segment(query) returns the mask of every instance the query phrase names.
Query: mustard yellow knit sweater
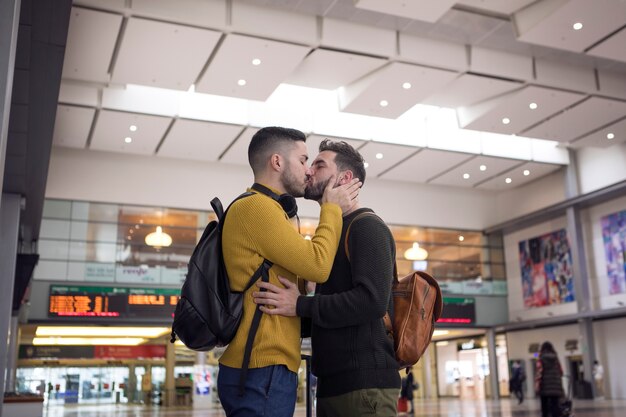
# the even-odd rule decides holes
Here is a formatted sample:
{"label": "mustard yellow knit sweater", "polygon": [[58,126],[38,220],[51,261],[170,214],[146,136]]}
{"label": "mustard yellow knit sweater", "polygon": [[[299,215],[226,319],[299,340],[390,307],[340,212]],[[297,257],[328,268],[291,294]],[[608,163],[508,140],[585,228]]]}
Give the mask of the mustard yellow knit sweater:
{"label": "mustard yellow knit sweater", "polygon": [[[257,194],[236,201],[228,210],[223,231],[223,255],[232,290],[242,291],[252,275],[260,265],[264,258],[274,263],[270,271],[270,283],[282,286],[278,280],[278,274],[296,283],[300,278],[318,283],[326,282],[330,273],[340,238],[342,226],[342,213],[339,205],[326,203],[321,206],[320,219],[316,232],[311,240],[305,240],[294,227],[279,204],[266,195]],[[300,364],[300,318],[263,315],[253,346],[249,368],[258,368],[273,365],[286,365],[292,372],[297,372]],[[244,296],[244,314],[238,331],[220,359],[220,363],[233,368],[241,368],[246,341],[256,306],[251,293],[259,288],[254,285]]]}

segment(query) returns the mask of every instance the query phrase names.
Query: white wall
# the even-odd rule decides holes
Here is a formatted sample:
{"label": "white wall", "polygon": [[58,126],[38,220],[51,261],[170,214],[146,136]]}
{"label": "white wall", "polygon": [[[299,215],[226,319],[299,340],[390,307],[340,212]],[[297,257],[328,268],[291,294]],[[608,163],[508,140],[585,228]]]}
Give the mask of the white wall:
{"label": "white wall", "polygon": [[564,216],[550,221],[541,223],[534,226],[511,233],[504,236],[504,244],[508,294],[509,318],[510,321],[524,321],[569,314],[573,314],[577,312],[577,306],[575,301],[562,304],[531,308],[527,308],[524,306],[520,266],[519,261],[519,242],[525,240],[543,235],[566,227],[566,220]]}
{"label": "white wall", "polygon": [[626,142],[606,148],[582,148],[577,153],[577,158],[579,173],[579,185],[583,194],[617,183],[626,179]]}
{"label": "white wall", "polygon": [[[46,198],[53,198],[161,206],[202,210],[210,209],[210,200],[217,195],[225,205],[252,184],[253,179],[250,167],[147,156],[140,156],[54,147],[52,151],[46,193]],[[367,179],[360,197],[361,205],[373,208],[389,223],[481,230],[493,223],[495,194],[487,191]],[[300,200],[300,215],[310,217],[318,217],[320,207],[314,202]]]}
{"label": "white wall", "polygon": [[497,220],[492,223],[497,224],[541,209],[563,201],[565,197],[564,177],[565,167],[551,174],[523,186],[515,188],[511,190],[499,192],[496,197],[496,212]]}
{"label": "white wall", "polygon": [[607,320],[594,323],[594,329],[596,356],[598,360],[603,366],[605,372],[604,383],[604,387],[607,398],[618,399],[626,399],[626,366],[624,366],[624,348],[626,345],[626,317],[621,319]]}
{"label": "white wall", "polygon": [[613,295],[609,294],[609,286],[604,245],[602,233],[601,218],[607,215],[626,210],[626,196],[583,210],[581,214],[583,225],[584,238],[587,257],[587,269],[591,284],[591,288],[593,307],[599,309],[606,309],[622,307],[626,306],[626,293],[616,294]]}

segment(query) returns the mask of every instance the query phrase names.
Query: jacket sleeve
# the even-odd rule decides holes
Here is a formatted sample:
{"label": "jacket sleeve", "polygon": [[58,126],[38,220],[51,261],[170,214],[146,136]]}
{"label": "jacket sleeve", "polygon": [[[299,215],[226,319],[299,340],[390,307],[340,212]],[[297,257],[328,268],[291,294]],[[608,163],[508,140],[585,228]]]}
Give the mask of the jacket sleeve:
{"label": "jacket sleeve", "polygon": [[296,309],[297,315],[301,317],[311,317],[317,326],[329,328],[338,328],[363,324],[383,317],[387,310],[391,291],[395,258],[395,246],[393,238],[389,229],[380,219],[372,216],[366,216],[352,224],[349,237],[350,264],[352,279],[352,286],[350,290],[334,294],[317,294],[312,297],[298,297]]}
{"label": "jacket sleeve", "polygon": [[326,281],[330,273],[339,242],[343,222],[341,209],[338,205],[329,203],[322,204],[319,223],[315,233],[311,240],[304,239],[293,227],[278,204],[273,201],[262,196],[253,196],[237,202],[239,209],[228,215],[227,220],[239,223],[256,247],[256,251],[264,258],[307,280],[319,283]]}

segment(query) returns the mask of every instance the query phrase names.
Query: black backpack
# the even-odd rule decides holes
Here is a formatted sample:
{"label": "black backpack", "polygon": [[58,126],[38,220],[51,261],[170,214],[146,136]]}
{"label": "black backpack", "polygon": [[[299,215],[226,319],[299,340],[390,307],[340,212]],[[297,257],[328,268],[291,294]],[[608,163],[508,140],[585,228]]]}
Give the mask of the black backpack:
{"label": "black backpack", "polygon": [[[190,350],[207,351],[217,347],[225,346],[232,340],[236,333],[243,315],[243,295],[260,277],[264,282],[269,282],[269,273],[272,263],[266,260],[257,269],[242,292],[232,292],[222,255],[222,231],[225,217],[228,211],[224,212],[221,202],[217,197],[210,202],[218,218],[207,225],[189,260],[187,276],[181,290],[181,297],[176,306],[170,342],[174,343],[177,336]],[[245,381],[252,345],[261,317],[261,312],[257,306],[248,338],[242,366],[241,381]],[[255,194],[248,192],[240,196],[232,202]]]}

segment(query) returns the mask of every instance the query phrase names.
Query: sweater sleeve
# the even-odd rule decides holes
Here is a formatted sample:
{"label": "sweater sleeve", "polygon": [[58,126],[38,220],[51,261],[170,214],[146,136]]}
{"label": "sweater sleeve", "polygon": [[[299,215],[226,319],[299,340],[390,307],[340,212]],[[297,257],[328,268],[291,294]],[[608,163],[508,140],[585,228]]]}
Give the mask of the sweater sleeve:
{"label": "sweater sleeve", "polygon": [[240,224],[256,247],[257,252],[266,259],[307,280],[319,283],[326,281],[330,273],[339,242],[342,226],[342,214],[341,209],[338,205],[329,203],[322,204],[319,223],[315,233],[311,240],[307,240],[302,237],[285,216],[284,212],[277,203],[264,196],[254,196],[237,202],[240,206],[233,214],[233,218],[227,220]]}
{"label": "sweater sleeve", "polygon": [[312,297],[299,296],[296,308],[297,315],[301,317],[311,317],[317,326],[329,328],[337,328],[358,325],[382,318],[387,310],[392,284],[395,253],[395,246],[393,238],[389,229],[380,219],[372,216],[366,216],[352,224],[348,243],[351,256],[350,264],[352,279],[352,289],[343,292],[334,294],[317,294]]}

